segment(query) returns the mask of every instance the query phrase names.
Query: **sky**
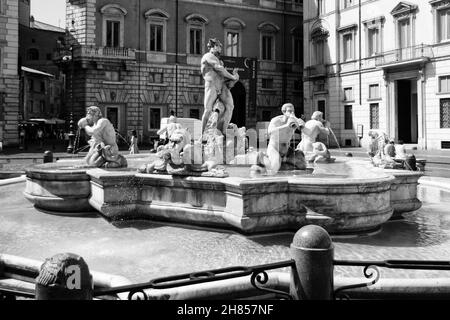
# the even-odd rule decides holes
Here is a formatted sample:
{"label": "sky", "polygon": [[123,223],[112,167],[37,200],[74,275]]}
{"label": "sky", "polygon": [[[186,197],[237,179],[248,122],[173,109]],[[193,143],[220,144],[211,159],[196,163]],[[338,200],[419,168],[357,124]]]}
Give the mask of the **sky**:
{"label": "sky", "polygon": [[60,28],[65,28],[65,8],[66,0],[31,0],[31,15],[33,15],[36,20],[47,23],[52,25],[62,27]]}

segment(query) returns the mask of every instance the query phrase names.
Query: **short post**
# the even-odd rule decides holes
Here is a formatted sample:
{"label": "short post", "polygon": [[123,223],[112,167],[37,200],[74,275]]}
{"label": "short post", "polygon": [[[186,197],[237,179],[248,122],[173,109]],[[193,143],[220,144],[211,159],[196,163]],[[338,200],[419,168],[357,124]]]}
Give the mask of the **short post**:
{"label": "short post", "polygon": [[93,300],[93,280],[86,263],[83,258],[77,255],[69,253],[63,254],[58,254],[46,260],[41,267],[40,272],[36,280],[35,296],[36,300]]}
{"label": "short post", "polygon": [[300,229],[296,234],[291,245],[291,256],[295,261],[296,269],[292,270],[291,277],[290,293],[295,299],[304,300],[332,300],[334,295],[334,280],[333,276],[334,268],[333,264],[334,256],[334,247],[331,239],[326,230],[319,226],[313,225],[309,225]]}
{"label": "short post", "polygon": [[50,151],[45,151],[44,154],[43,159],[43,163],[49,163],[53,162],[53,153]]}

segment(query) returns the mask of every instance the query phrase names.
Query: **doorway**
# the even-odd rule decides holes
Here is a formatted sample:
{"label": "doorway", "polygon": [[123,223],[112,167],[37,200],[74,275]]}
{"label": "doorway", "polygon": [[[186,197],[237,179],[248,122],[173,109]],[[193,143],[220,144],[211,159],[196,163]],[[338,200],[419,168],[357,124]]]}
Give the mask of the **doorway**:
{"label": "doorway", "polygon": [[231,90],[230,90],[232,95],[234,104],[234,108],[232,117],[231,122],[235,124],[239,127],[246,127],[246,91],[244,86],[241,82],[237,82]]}
{"label": "doorway", "polygon": [[398,141],[408,144],[416,144],[418,141],[418,113],[417,108],[418,104],[417,87],[417,82],[414,80],[399,80],[397,83],[397,115]]}

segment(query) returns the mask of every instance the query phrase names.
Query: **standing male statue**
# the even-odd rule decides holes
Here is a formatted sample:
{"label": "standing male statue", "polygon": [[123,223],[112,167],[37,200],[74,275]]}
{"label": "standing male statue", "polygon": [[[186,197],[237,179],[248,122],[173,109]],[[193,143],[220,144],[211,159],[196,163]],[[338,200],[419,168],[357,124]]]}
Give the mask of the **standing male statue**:
{"label": "standing male statue", "polygon": [[99,167],[118,168],[127,166],[127,161],[123,156],[119,154],[119,149],[116,140],[116,133],[112,124],[108,119],[103,117],[100,109],[96,106],[87,107],[86,117],[79,120],[78,125],[79,129],[84,129],[87,135],[92,136],[89,141],[90,149],[85,159],[88,165]]}
{"label": "standing male statue", "polygon": [[283,163],[291,164],[295,169],[302,170],[306,169],[306,164],[303,152],[299,150],[295,150],[289,145],[296,129],[302,128],[305,124],[302,120],[295,117],[295,112],[293,104],[287,103],[282,106],[281,110],[283,114],[274,118],[271,120],[268,128],[269,142],[266,154],[260,152],[258,156],[257,166],[264,169],[273,174],[277,173],[280,169]]}
{"label": "standing male statue", "polygon": [[232,74],[225,69],[223,62],[219,59],[222,49],[222,45],[219,40],[214,38],[209,40],[207,46],[209,51],[201,58],[201,72],[205,81],[204,104],[204,113],[202,117],[202,134],[206,130],[208,122],[217,99],[221,100],[225,107],[225,111],[220,115],[224,121],[219,121],[221,125],[218,129],[226,136],[226,130],[231,120],[234,107],[233,98],[230,90],[239,79],[238,70],[234,69]]}

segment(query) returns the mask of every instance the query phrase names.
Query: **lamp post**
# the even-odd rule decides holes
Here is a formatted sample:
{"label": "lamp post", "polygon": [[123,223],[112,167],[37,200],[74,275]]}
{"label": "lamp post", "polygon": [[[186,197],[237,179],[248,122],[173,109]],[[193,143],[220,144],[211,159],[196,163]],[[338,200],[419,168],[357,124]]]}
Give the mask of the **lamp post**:
{"label": "lamp post", "polygon": [[73,115],[74,101],[73,88],[74,66],[73,44],[69,49],[71,53],[70,57],[71,65],[71,70],[70,75],[71,73],[70,84],[70,96],[71,110],[70,114],[69,131],[68,137],[69,139],[69,144],[67,148],[67,153],[74,153],[74,141],[75,137],[74,130],[73,124],[74,126]]}

